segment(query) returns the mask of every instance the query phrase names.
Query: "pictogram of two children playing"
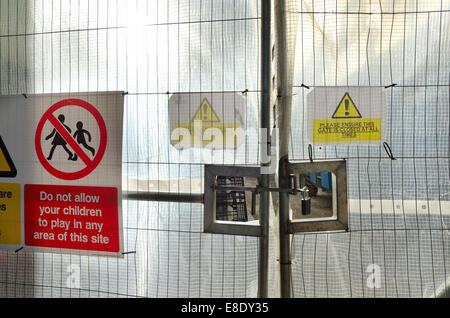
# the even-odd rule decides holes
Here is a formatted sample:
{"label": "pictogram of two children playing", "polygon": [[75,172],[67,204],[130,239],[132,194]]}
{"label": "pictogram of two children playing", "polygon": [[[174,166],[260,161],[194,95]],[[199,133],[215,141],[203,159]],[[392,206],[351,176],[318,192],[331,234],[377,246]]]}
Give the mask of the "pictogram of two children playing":
{"label": "pictogram of two children playing", "polygon": [[[66,151],[69,156],[68,160],[75,161],[79,158],[76,153],[72,153],[67,147],[67,143],[64,139],[58,132],[54,127],[52,132],[44,139],[48,140],[53,137],[51,144],[53,145],[47,158],[47,160],[51,161],[55,150],[57,146],[61,146]],[[92,156],[95,156],[95,149],[87,144],[85,137],[86,134],[90,143],[92,139],[91,135],[88,130],[83,129],[83,123],[79,120],[76,125],[77,129],[73,135],[73,137],[77,142],[83,146],[92,153]],[[65,123],[64,125],[65,117],[62,113],[57,118],[70,134],[72,134],[72,130]]]}

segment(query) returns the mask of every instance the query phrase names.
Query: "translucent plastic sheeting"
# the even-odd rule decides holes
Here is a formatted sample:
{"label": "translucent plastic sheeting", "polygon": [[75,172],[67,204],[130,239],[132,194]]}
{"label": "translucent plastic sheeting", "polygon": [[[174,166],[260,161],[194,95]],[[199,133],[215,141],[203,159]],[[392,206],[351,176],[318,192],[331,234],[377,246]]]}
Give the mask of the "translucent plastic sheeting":
{"label": "translucent plastic sheeting", "polygon": [[[403,0],[299,1],[289,20],[299,19],[296,34],[286,34],[296,39],[293,88],[290,159],[309,159],[306,129],[306,86],[387,86],[387,141],[396,160],[392,162],[382,146],[340,146],[313,148],[313,158],[347,158],[350,208],[350,233],[295,235],[292,243],[293,261],[292,284],[294,297],[408,297],[435,296],[450,272],[448,254],[448,202],[450,198],[449,165],[449,94],[450,50],[447,34],[450,21],[450,5],[447,1]],[[123,189],[146,191],[202,192],[203,163],[230,164],[255,164],[259,163],[257,134],[237,149],[228,151],[207,150],[179,152],[170,145],[167,105],[172,92],[236,92],[246,99],[246,124],[248,128],[259,128],[259,46],[260,8],[258,0],[137,0],[133,1],[111,0],[0,0],[0,94],[44,93],[122,90],[128,93],[125,98],[123,162]],[[122,259],[88,256],[0,251],[0,297],[253,297],[257,296],[258,238],[202,234],[202,204],[125,201],[124,206],[125,255]],[[269,265],[272,286],[276,266],[272,260]],[[277,248],[271,232],[271,248]]]}
{"label": "translucent plastic sheeting", "polygon": [[[123,190],[202,192],[203,163],[258,164],[258,140],[247,139],[239,149],[225,151],[178,151],[170,144],[168,102],[171,94],[179,92],[236,92],[245,98],[247,128],[258,128],[259,60],[259,41],[260,9],[258,1],[248,0],[221,1],[211,0],[96,0],[0,0],[0,94],[76,92],[113,90],[125,92],[123,151]],[[257,238],[202,234],[203,206],[199,204],[123,201],[123,215],[125,256],[121,259],[104,257],[0,251],[0,297],[255,297],[257,293],[257,259],[258,243]]]}
{"label": "translucent plastic sheeting", "polygon": [[[396,160],[391,160],[382,145],[333,146],[313,147],[313,159],[347,158],[348,190],[350,203],[349,234],[295,235],[292,247],[295,261],[293,267],[294,297],[434,297],[442,289],[450,272],[448,255],[450,182],[449,177],[449,98],[450,50],[447,32],[450,26],[450,4],[446,1],[298,1],[299,18],[294,78],[291,147],[291,158],[309,160],[306,127],[306,94],[316,86],[372,86],[387,87],[387,132],[386,140]],[[371,283],[375,267],[381,274],[378,286]]]}

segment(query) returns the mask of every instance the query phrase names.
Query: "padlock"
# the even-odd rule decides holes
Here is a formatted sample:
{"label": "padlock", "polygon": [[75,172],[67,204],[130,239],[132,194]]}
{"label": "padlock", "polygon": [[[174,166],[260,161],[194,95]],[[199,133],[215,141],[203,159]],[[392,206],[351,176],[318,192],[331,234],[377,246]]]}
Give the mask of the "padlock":
{"label": "padlock", "polygon": [[309,195],[309,191],[307,187],[302,188],[303,191],[301,193],[301,209],[302,215],[309,215],[311,212],[311,198]]}

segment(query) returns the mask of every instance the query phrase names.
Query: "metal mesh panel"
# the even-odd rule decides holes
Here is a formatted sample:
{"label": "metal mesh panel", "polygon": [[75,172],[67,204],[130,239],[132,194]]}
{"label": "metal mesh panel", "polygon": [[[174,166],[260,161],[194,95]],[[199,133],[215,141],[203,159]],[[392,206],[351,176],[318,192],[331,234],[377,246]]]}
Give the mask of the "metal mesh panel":
{"label": "metal mesh panel", "polygon": [[[123,190],[202,193],[203,163],[237,164],[256,164],[258,160],[257,142],[246,140],[240,148],[228,151],[196,150],[177,151],[170,143],[168,101],[173,93],[235,92],[245,99],[247,127],[258,127],[259,30],[260,16],[259,2],[251,0],[222,1],[202,0],[96,0],[0,0],[0,94],[8,94],[122,90],[126,92],[124,113]],[[123,201],[124,259],[90,256],[0,251],[0,297],[255,297],[257,285],[257,252],[258,242],[256,238],[203,234],[203,206],[199,204]],[[70,284],[74,273],[80,275],[79,286]]]}
{"label": "metal mesh panel", "polygon": [[[293,293],[295,297],[434,297],[444,286],[450,271],[448,257],[449,194],[450,189],[448,159],[450,50],[447,42],[450,14],[448,1],[298,1],[299,12],[290,13],[299,16],[295,67],[291,149],[291,158],[309,160],[306,127],[306,96],[309,91],[302,84],[312,89],[316,86],[386,86],[387,102],[386,140],[396,160],[391,160],[382,146],[337,146],[313,147],[313,159],[348,158],[349,232],[344,234],[317,234],[295,235],[292,248],[294,254],[293,279]],[[379,285],[373,285],[374,272],[379,275]]]}
{"label": "metal mesh panel", "polygon": [[[387,141],[396,160],[390,160],[382,146],[313,147],[313,159],[348,159],[349,233],[295,234],[292,243],[293,264],[292,281],[293,297],[434,297],[443,289],[450,271],[449,248],[450,195],[449,168],[449,98],[450,50],[447,32],[450,22],[450,5],[448,1],[402,0],[361,0],[343,1],[291,0],[298,3],[298,11],[287,12],[290,21],[299,21],[296,33],[286,35],[296,42],[294,74],[290,159],[309,159],[306,126],[306,94],[317,86],[370,86],[387,87]],[[258,133],[246,138],[242,146],[232,150],[192,149],[177,151],[170,143],[168,104],[173,93],[234,93],[244,99],[246,112],[243,116],[247,130],[259,127],[259,51],[260,3],[253,0],[96,0],[0,0],[0,94],[8,94],[122,90],[126,92],[124,117],[123,186],[124,190],[198,193],[202,191],[203,167],[204,163],[242,165],[259,164]],[[203,207],[199,204],[123,201],[125,254],[123,259],[75,255],[0,251],[0,297],[253,297],[257,295],[258,238],[220,235],[202,233]],[[274,234],[270,231],[271,257],[269,272],[271,285],[275,280]],[[79,274],[79,284],[72,285],[73,272]],[[375,273],[381,278],[377,285]]]}

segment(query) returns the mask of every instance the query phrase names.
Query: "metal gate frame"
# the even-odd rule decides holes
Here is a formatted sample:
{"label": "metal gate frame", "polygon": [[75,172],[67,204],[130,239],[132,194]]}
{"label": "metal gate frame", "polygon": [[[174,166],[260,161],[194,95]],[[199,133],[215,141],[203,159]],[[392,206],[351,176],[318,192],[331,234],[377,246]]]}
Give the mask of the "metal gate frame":
{"label": "metal gate frame", "polygon": [[[292,80],[289,73],[289,45],[287,36],[289,20],[285,17],[290,11],[286,0],[263,0],[261,4],[261,56],[260,65],[261,69],[260,116],[260,127],[266,135],[264,140],[268,143],[260,148],[261,154],[260,158],[276,158],[277,162],[261,162],[259,167],[247,167],[237,174],[241,176],[258,176],[261,188],[272,189],[277,189],[279,202],[278,216],[270,214],[270,203],[271,195],[270,191],[261,191],[260,196],[259,223],[240,224],[236,222],[216,221],[213,213],[204,213],[204,226],[205,232],[209,232],[236,235],[247,235],[259,237],[258,281],[258,297],[263,298],[269,297],[268,291],[269,263],[269,220],[278,218],[277,222],[272,222],[276,227],[272,230],[276,233],[275,256],[278,262],[276,269],[279,282],[279,290],[275,290],[275,297],[291,298],[291,242],[293,233],[305,230],[305,222],[294,222],[290,219],[289,208],[290,172],[298,172],[288,160],[291,119],[292,89]],[[124,192],[123,198],[135,200],[198,203],[203,203],[207,206],[214,206],[214,195],[212,187],[214,183],[214,175],[229,176],[236,175],[236,169],[240,168],[223,166],[218,171],[216,166],[206,167],[205,174],[205,187],[204,194],[147,192]],[[315,227],[319,230],[329,230],[331,225],[332,230],[345,230],[347,207],[346,204],[339,210],[338,221],[333,221],[324,228],[319,225]],[[278,149],[278,157],[274,157],[270,152],[272,122],[279,130],[277,143]],[[275,175],[261,174],[261,168],[277,165]],[[345,174],[345,160],[343,165],[333,166],[335,170]],[[312,229],[310,224],[321,222],[314,221],[306,225]],[[338,222],[340,217],[345,219],[343,223]],[[346,197],[347,192],[343,191],[342,195]],[[344,183],[340,187],[347,187]]]}

